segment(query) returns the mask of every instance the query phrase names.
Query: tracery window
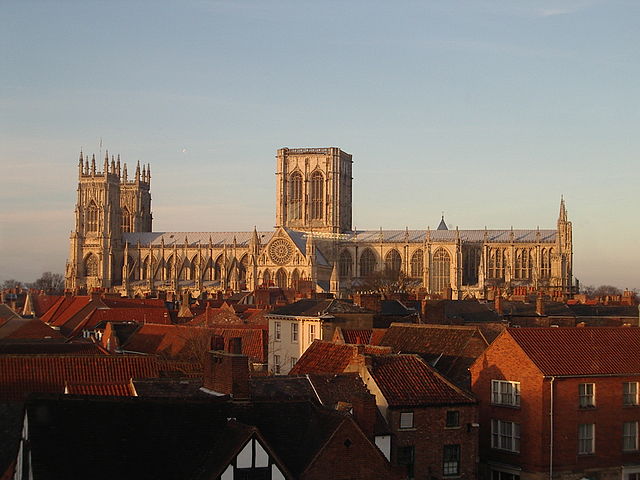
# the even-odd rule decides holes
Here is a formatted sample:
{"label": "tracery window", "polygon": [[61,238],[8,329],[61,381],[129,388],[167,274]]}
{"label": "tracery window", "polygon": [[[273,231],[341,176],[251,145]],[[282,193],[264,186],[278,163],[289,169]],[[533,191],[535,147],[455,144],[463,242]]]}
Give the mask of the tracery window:
{"label": "tracery window", "polygon": [[498,248],[491,248],[489,256],[489,263],[488,274],[489,278],[496,278],[496,279],[504,277],[504,266],[505,254],[504,249]]}
{"label": "tracery window", "polygon": [[127,208],[128,207],[124,207],[122,210],[121,223],[121,231],[124,232],[131,232],[132,230],[132,217]]}
{"label": "tracery window", "polygon": [[269,286],[271,282],[270,272],[267,268],[263,273],[263,279],[262,284],[265,286]]}
{"label": "tracery window", "polygon": [[246,280],[247,269],[248,263],[248,255],[244,255],[239,263],[238,268],[239,278],[242,282]]}
{"label": "tracery window", "polygon": [[222,278],[222,274],[223,270],[224,269],[222,256],[221,256],[216,260],[214,268],[214,280],[219,280]]}
{"label": "tracery window", "polygon": [[173,275],[174,262],[173,257],[170,257],[167,261],[165,265],[165,279],[167,280],[171,280]]}
{"label": "tracery window", "polygon": [[417,278],[421,278],[423,274],[424,266],[424,253],[421,248],[413,253],[411,260],[411,277]]}
{"label": "tracery window", "polygon": [[95,203],[92,200],[86,212],[86,232],[93,233],[98,231],[98,218],[99,214],[98,209]]}
{"label": "tracery window", "polygon": [[531,274],[531,260],[530,251],[527,249],[519,249],[516,251],[515,266],[515,270],[514,274],[515,278],[522,279],[526,279],[530,278]]}
{"label": "tracery window", "polygon": [[399,272],[401,269],[401,259],[400,255],[398,251],[392,248],[387,254],[385,258],[385,270],[392,272]]}
{"label": "tracery window", "polygon": [[324,203],[323,199],[324,195],[324,179],[322,173],[316,172],[311,175],[311,206],[310,211],[312,220],[323,219],[323,211]]}
{"label": "tracery window", "polygon": [[293,289],[298,290],[299,286],[300,278],[300,274],[298,270],[299,269],[294,269],[294,270],[291,276],[291,285]]}
{"label": "tracery window", "polygon": [[141,275],[141,279],[143,280],[147,280],[150,276],[150,258],[146,257],[143,262],[142,266]]}
{"label": "tracery window", "polygon": [[96,256],[90,253],[85,260],[85,276],[90,277],[94,277],[98,276],[98,260]]}
{"label": "tracery window", "polygon": [[339,278],[347,278],[351,277],[352,273],[352,269],[353,261],[352,257],[349,251],[345,249],[341,253],[339,259]]}
{"label": "tracery window", "polygon": [[290,214],[290,218],[293,220],[302,219],[302,175],[297,172],[292,174],[290,178],[290,189],[289,196]]}
{"label": "tracery window", "polygon": [[376,270],[376,259],[374,254],[371,250],[367,248],[362,252],[360,259],[360,276],[363,277],[368,276]]}
{"label": "tracery window", "polygon": [[439,248],[435,253],[433,258],[432,281],[432,290],[436,293],[440,293],[444,292],[445,288],[450,287],[450,255],[445,249]]}
{"label": "tracery window", "polygon": [[287,288],[287,272],[283,269],[281,268],[277,271],[276,276],[276,285],[281,288]]}
{"label": "tracery window", "polygon": [[541,254],[541,278],[549,278],[551,275],[551,249],[543,248]]}
{"label": "tracery window", "polygon": [[475,247],[463,249],[463,285],[475,285],[478,281],[478,276],[481,253],[480,249]]}

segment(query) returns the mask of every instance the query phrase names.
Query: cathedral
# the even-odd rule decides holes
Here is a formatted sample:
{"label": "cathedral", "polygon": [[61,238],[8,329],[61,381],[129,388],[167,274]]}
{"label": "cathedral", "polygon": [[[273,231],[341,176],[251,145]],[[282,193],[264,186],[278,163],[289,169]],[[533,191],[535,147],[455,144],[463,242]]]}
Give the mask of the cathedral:
{"label": "cathedral", "polygon": [[97,288],[132,296],[153,296],[161,292],[190,292],[193,296],[220,291],[246,291],[265,285],[298,289],[303,283],[315,291],[344,296],[367,287],[367,281],[376,275],[400,275],[425,294],[453,299],[486,298],[489,292],[542,292],[559,298],[572,294],[572,228],[562,199],[556,229],[449,230],[443,218],[436,230],[354,230],[352,226],[352,156],[338,148],[281,148],[276,153],[276,228],[272,231],[216,232],[153,232],[152,227],[150,166],[138,167],[130,178],[126,163],[121,167],[120,157],[105,155],[102,171],[97,170],[95,154],[90,159],[81,152],[78,165],[78,193],[75,214],[75,228],[70,237],[70,254],[66,269],[66,288],[75,291],[90,291]]}

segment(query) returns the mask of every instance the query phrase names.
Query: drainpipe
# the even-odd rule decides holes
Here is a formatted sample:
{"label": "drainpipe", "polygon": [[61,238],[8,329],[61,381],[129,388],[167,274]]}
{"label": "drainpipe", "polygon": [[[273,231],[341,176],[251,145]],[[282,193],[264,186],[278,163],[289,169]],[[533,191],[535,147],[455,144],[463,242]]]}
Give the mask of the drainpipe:
{"label": "drainpipe", "polygon": [[553,474],[553,444],[554,422],[554,415],[553,417],[554,409],[554,383],[555,377],[551,375],[550,380],[550,426],[549,457],[549,480],[552,480]]}

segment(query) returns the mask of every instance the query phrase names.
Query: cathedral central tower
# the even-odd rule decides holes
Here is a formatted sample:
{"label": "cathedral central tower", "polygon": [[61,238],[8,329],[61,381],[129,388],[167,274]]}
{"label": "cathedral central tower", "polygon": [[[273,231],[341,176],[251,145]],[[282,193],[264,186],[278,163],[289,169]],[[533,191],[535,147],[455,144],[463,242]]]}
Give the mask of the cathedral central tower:
{"label": "cathedral central tower", "polygon": [[276,225],[297,230],[333,233],[342,233],[352,231],[352,156],[338,148],[330,148],[282,148],[277,151]]}

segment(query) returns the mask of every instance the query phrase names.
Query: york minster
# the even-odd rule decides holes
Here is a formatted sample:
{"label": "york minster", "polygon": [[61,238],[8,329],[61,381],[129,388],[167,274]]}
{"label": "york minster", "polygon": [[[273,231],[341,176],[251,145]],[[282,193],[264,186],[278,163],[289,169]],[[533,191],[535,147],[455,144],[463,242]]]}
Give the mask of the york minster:
{"label": "york minster", "polygon": [[427,294],[453,299],[486,298],[489,291],[512,291],[518,287],[559,297],[570,294],[573,287],[572,264],[572,228],[562,199],[555,229],[495,230],[475,230],[449,229],[443,216],[437,229],[357,230],[352,228],[352,156],[338,148],[281,148],[276,154],[276,226],[273,231],[215,232],[153,232],[152,227],[150,165],[138,165],[132,175],[118,157],[105,155],[102,171],[98,170],[95,157],[80,153],[78,165],[78,193],[75,214],[75,228],[70,237],[70,254],[66,269],[66,287],[76,292],[89,291],[98,288],[132,296],[152,296],[162,292],[188,292],[193,296],[220,291],[241,291],[270,286],[298,289],[303,281],[314,291],[344,296],[366,285],[367,278],[378,272],[398,272]]}

